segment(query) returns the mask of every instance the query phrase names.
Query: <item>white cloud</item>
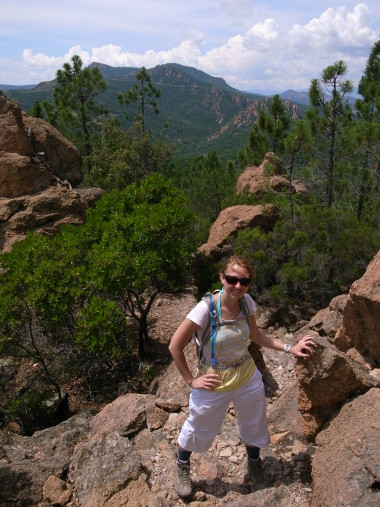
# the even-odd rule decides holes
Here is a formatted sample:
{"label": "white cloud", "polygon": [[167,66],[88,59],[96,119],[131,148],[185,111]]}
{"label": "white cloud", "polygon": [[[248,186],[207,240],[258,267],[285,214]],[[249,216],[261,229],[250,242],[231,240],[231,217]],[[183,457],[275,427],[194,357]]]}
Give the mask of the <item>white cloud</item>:
{"label": "white cloud", "polygon": [[267,40],[272,40],[278,38],[277,25],[274,19],[268,18],[263,23],[259,23],[253,26],[248,33],[247,36],[251,35],[257,38]]}
{"label": "white cloud", "polygon": [[314,18],[304,26],[296,25],[289,31],[289,41],[293,47],[302,48],[303,47],[334,52],[345,49],[351,51],[357,48],[367,47],[372,44],[377,40],[378,36],[370,27],[370,17],[368,7],[362,3],[355,6],[354,10],[349,12],[345,6],[339,7],[335,10],[329,7],[319,18]]}
{"label": "white cloud", "polygon": [[[360,3],[350,10],[343,6],[334,9],[329,7],[319,16],[305,22],[291,25],[282,22],[281,12],[260,20],[240,32],[236,30],[232,36],[225,36],[223,42],[210,47],[210,35],[191,20],[182,19],[182,26],[176,26],[177,33],[184,37],[182,41],[167,45],[167,49],[150,49],[134,52],[132,44],[109,43],[88,45],[86,51],[84,43],[74,45],[61,56],[52,56],[45,52],[26,48],[23,52],[22,61],[23,83],[30,83],[29,77],[37,77],[31,81],[53,79],[57,70],[75,54],[79,54],[85,66],[94,61],[114,66],[153,67],[159,64],[174,62],[196,67],[215,76],[223,76],[231,86],[241,89],[266,88],[280,90],[286,88],[304,89],[309,87],[311,77],[318,77],[325,67],[340,59],[348,63],[349,77],[353,74],[359,79],[368,59],[370,48],[379,36],[371,27],[371,19],[368,7],[364,3]],[[218,0],[218,5],[233,18],[240,16],[250,18],[253,2],[249,0]],[[15,68],[14,62],[0,61],[0,67]],[[199,1],[195,4],[200,13],[203,3]],[[3,79],[0,73],[0,82],[8,82]],[[208,50],[205,45],[207,39]]]}

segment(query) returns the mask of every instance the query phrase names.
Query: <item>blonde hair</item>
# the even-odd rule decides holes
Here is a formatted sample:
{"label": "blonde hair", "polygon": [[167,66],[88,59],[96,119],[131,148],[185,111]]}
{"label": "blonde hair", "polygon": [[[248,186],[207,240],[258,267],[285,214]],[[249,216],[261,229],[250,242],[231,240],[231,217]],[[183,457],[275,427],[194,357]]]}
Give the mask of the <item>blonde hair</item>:
{"label": "blonde hair", "polygon": [[254,272],[253,268],[251,264],[245,257],[237,255],[231,255],[225,262],[220,273],[225,274],[226,271],[228,267],[232,267],[233,265],[237,265],[245,269],[249,272],[249,277],[253,282],[254,278]]}

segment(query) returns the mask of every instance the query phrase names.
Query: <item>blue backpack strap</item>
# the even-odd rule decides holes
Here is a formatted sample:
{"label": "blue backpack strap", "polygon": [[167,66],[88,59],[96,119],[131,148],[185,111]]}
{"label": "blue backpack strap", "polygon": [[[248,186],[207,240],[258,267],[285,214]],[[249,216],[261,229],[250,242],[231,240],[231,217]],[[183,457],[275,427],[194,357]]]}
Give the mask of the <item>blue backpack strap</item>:
{"label": "blue backpack strap", "polygon": [[211,359],[213,364],[216,364],[216,361],[214,357],[214,347],[216,331],[215,320],[216,314],[214,310],[213,305],[212,295],[211,293],[209,294],[210,302],[211,323]]}
{"label": "blue backpack strap", "polygon": [[206,293],[202,298],[206,303],[208,307],[208,311],[207,313],[208,317],[208,321],[203,328],[197,331],[196,332],[194,337],[195,339],[198,358],[201,359],[203,355],[203,347],[206,342],[210,338],[212,338],[212,328],[214,327],[216,334],[216,329],[218,326],[219,320],[216,312],[214,308],[212,296],[214,295],[210,293]]}

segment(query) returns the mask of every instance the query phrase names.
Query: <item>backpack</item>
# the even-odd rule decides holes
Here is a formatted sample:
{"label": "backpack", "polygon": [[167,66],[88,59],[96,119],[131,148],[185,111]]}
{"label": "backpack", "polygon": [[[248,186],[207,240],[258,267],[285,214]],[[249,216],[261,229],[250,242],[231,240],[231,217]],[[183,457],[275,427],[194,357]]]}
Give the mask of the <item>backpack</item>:
{"label": "backpack", "polygon": [[[206,325],[201,329],[196,331],[193,338],[196,344],[196,350],[199,361],[203,356],[203,348],[206,343],[210,338],[215,329],[220,325],[218,312],[214,308],[213,299],[213,295],[219,293],[221,290],[216,290],[212,293],[207,293],[203,296],[202,300],[206,302],[208,306],[208,321]],[[250,318],[248,306],[247,302],[244,296],[241,298],[239,298],[240,307],[244,314],[249,327],[250,329]]]}

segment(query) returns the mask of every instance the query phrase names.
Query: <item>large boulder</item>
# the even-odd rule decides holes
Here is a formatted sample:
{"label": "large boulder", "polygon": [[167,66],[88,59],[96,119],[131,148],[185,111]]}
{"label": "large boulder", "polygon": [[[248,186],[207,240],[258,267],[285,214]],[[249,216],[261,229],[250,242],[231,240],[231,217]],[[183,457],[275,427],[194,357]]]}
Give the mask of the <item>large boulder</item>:
{"label": "large boulder", "polygon": [[68,224],[81,225],[86,221],[86,209],[93,205],[102,196],[103,191],[97,188],[72,190],[61,187],[52,187],[33,195],[26,195],[15,198],[0,198],[0,252],[10,251],[14,243],[23,239],[28,231],[35,230],[44,234],[53,235],[63,226]]}
{"label": "large boulder", "polygon": [[44,153],[47,160],[52,167],[55,175],[62,180],[68,180],[73,187],[78,185],[83,181],[83,176],[81,168],[81,156],[79,150],[69,141],[55,128],[43,119],[31,117],[23,112],[22,119],[25,127],[30,134],[31,142],[35,153]]}
{"label": "large boulder", "polygon": [[365,394],[346,404],[326,430],[322,431],[317,438],[318,445],[313,462],[313,477],[314,487],[312,503],[313,507],[334,507],[338,505],[347,506],[359,506],[374,507],[380,505],[380,472],[379,449],[379,437],[380,389],[371,389]]}
{"label": "large boulder", "polygon": [[75,496],[79,505],[95,507],[125,505],[134,505],[138,506],[149,505],[151,494],[141,463],[141,457],[129,440],[114,432],[98,440],[90,440],[78,446],[70,467],[70,473],[75,486]]}
{"label": "large boulder", "polygon": [[271,204],[254,206],[246,205],[240,205],[229,207],[221,211],[217,219],[210,230],[208,241],[198,249],[206,255],[218,256],[231,253],[231,247],[227,240],[232,236],[236,236],[239,230],[246,228],[260,227],[264,230],[270,230],[274,225],[278,218],[276,206]]}
{"label": "large boulder", "polygon": [[38,192],[47,187],[61,185],[69,187],[77,186],[83,179],[81,168],[81,156],[77,148],[60,134],[60,132],[42,119],[33,118],[22,112],[18,103],[9,99],[0,90],[0,197],[10,198]]}
{"label": "large boulder", "polygon": [[340,351],[326,338],[315,335],[317,346],[312,358],[308,360],[298,360],[295,365],[295,370],[299,384],[298,408],[303,416],[303,435],[312,442],[325,423],[329,421],[333,415],[347,399],[360,393],[364,393],[373,387],[379,386],[379,381],[369,374],[367,369],[344,353]]}
{"label": "large boulder", "polygon": [[[255,195],[260,200],[266,192],[270,191],[281,192],[289,189],[289,180],[283,174],[283,168],[280,160],[272,153],[270,152],[265,155],[264,160],[261,165],[257,167],[253,166],[247,166],[237,180],[236,189],[237,194],[241,194],[246,187],[250,193]],[[292,192],[304,195],[309,193],[303,183],[299,180],[292,180]]]}
{"label": "large boulder", "polygon": [[368,354],[373,357],[377,364],[380,364],[380,337],[379,333],[380,325],[380,250],[370,263],[364,275],[352,284],[343,313],[343,325],[334,342],[337,347],[346,351],[352,348],[356,349],[362,354]]}

